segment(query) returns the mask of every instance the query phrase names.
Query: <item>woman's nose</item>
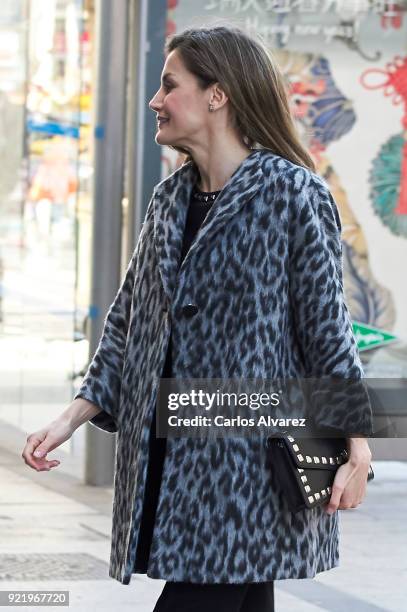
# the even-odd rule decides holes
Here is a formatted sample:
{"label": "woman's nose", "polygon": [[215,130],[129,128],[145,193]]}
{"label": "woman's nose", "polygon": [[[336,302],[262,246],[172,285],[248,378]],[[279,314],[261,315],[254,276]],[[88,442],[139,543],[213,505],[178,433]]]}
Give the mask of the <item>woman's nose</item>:
{"label": "woman's nose", "polygon": [[156,93],[153,98],[150,100],[149,105],[150,109],[154,111],[158,111],[159,104],[157,100],[156,101],[157,95]]}

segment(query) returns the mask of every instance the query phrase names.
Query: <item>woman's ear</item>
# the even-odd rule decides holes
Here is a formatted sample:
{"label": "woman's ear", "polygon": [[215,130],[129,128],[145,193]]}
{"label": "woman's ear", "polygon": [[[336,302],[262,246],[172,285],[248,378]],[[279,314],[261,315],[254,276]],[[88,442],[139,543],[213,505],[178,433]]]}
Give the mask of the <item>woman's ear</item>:
{"label": "woman's ear", "polygon": [[216,110],[223,107],[227,103],[229,99],[219,83],[218,82],[211,86],[211,91],[209,101],[210,103],[214,104]]}

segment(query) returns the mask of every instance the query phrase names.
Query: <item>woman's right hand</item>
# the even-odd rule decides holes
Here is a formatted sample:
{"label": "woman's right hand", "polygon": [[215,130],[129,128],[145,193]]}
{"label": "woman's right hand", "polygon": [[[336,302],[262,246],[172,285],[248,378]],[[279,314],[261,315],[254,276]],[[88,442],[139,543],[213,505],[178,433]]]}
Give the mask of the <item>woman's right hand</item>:
{"label": "woman's right hand", "polygon": [[[38,471],[48,471],[52,468],[56,467],[60,464],[60,460],[46,460],[47,453],[55,449],[71,437],[75,430],[68,418],[60,417],[45,427],[31,434],[27,438],[27,442],[22,453],[23,459],[28,466]],[[40,452],[40,456],[36,455]]]}

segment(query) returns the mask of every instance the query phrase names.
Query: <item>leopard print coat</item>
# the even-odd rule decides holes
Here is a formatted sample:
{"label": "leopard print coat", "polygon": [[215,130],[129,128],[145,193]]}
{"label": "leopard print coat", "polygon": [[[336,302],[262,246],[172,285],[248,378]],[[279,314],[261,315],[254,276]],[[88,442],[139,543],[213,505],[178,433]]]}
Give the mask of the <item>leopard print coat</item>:
{"label": "leopard print coat", "polygon": [[[150,426],[171,329],[173,376],[177,378],[271,378],[329,374],[361,378],[363,371],[343,294],[340,232],[341,226],[337,208],[324,180],[314,173],[264,149],[254,149],[239,166],[216,199],[179,269],[179,263],[189,195],[199,175],[193,160],[183,165],[155,187],[134,253],[121,286],[107,314],[100,343],[76,396],[86,398],[103,409],[90,423],[106,431],[117,432],[111,550],[109,576],[128,585],[134,568],[148,464]],[[206,439],[168,438],[147,576],[152,578],[197,583],[246,583],[292,578],[310,578],[339,564],[339,512],[329,515],[320,507],[291,513],[275,480],[265,439],[241,438]],[[194,303],[196,313],[191,318],[182,307]]]}

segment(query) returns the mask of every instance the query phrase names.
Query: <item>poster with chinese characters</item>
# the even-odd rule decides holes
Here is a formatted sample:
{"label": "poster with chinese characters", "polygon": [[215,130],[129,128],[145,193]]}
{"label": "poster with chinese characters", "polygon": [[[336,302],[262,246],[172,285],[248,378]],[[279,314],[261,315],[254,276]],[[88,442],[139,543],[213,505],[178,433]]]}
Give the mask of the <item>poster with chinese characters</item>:
{"label": "poster with chinese characters", "polygon": [[[407,258],[407,1],[391,2],[383,0],[205,0],[173,0],[168,3],[167,36],[188,28],[220,23],[239,26],[251,35],[258,35],[275,56],[285,76],[297,127],[316,164],[317,171],[327,182],[339,208],[342,224],[345,293],[367,374],[373,377],[405,377],[407,372],[407,288],[403,263]],[[178,161],[169,148],[163,155],[163,176],[174,170]]]}

